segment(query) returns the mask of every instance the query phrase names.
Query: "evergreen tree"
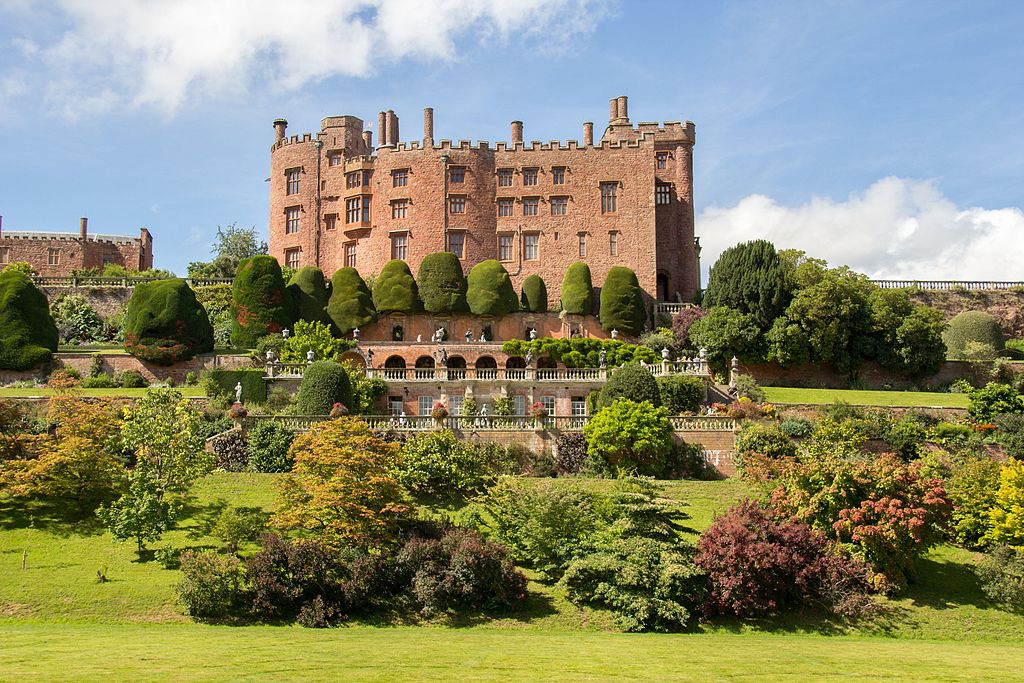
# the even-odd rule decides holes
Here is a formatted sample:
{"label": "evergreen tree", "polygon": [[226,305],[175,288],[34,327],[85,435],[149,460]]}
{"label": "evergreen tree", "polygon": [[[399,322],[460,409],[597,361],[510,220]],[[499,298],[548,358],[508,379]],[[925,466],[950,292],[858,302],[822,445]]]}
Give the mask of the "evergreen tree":
{"label": "evergreen tree", "polygon": [[630,269],[619,265],[610,269],[600,294],[600,320],[603,329],[608,330],[616,329],[637,336],[643,331],[646,315],[642,291],[635,273]]}
{"label": "evergreen tree", "polygon": [[296,321],[331,323],[326,311],[329,295],[324,275],[320,269],[312,266],[306,266],[296,271],[289,281],[287,289],[295,303]]}
{"label": "evergreen tree", "polygon": [[252,348],[260,337],[278,333],[292,325],[295,319],[295,307],[293,299],[286,291],[281,269],[276,259],[269,256],[259,255],[240,261],[232,287],[232,310],[233,320],[231,338],[232,343],[239,347]]}
{"label": "evergreen tree", "polygon": [[755,240],[738,244],[723,251],[712,268],[702,304],[704,308],[726,306],[752,316],[762,331],[766,331],[788,306],[790,295],[787,286],[786,270],[773,244],[765,240]]}
{"label": "evergreen tree", "polygon": [[377,317],[371,294],[365,283],[355,268],[347,267],[336,271],[332,278],[332,289],[327,308],[327,312],[337,331],[344,335],[356,328],[365,326]]}
{"label": "evergreen tree", "polygon": [[535,274],[531,274],[523,282],[521,298],[522,309],[526,311],[538,313],[548,312],[548,298],[546,286],[541,277]]}
{"label": "evergreen tree", "polygon": [[212,351],[214,347],[214,331],[204,308],[199,304],[193,291],[183,279],[170,279],[140,283],[135,286],[124,319],[125,349],[137,358],[159,364],[168,365],[191,358],[197,354]]}
{"label": "evergreen tree", "polygon": [[418,287],[407,263],[400,259],[393,259],[386,264],[374,282],[372,294],[374,306],[379,314],[394,312],[412,313],[421,309],[422,305],[420,301]]}
{"label": "evergreen tree", "polygon": [[467,302],[471,312],[477,315],[500,316],[516,311],[519,307],[519,300],[512,285],[509,274],[497,260],[492,259],[479,262],[471,271],[467,280]]}
{"label": "evergreen tree", "polygon": [[590,315],[593,310],[593,288],[589,266],[583,262],[575,262],[569,266],[563,279],[561,291],[561,302],[562,310],[569,314],[578,315]]}
{"label": "evergreen tree", "polygon": [[8,267],[0,271],[0,369],[27,370],[49,361],[58,344],[58,332],[51,316],[46,297],[32,282],[28,275],[16,268]]}
{"label": "evergreen tree", "polygon": [[425,311],[432,313],[456,313],[469,311],[465,295],[467,286],[460,261],[452,252],[440,252],[427,255],[421,262],[416,280],[419,287],[419,292]]}

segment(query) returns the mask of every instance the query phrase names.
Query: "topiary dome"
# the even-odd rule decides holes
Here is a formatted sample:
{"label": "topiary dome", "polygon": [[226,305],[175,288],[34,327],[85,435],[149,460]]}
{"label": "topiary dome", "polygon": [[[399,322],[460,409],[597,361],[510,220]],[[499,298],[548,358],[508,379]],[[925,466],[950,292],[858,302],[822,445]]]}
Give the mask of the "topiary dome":
{"label": "topiary dome", "polygon": [[301,320],[308,322],[321,322],[330,325],[330,319],[326,312],[329,294],[324,274],[320,269],[312,266],[307,266],[297,270],[288,282],[287,289],[295,304],[296,321]]}
{"label": "topiary dome", "polygon": [[548,297],[545,283],[539,275],[532,274],[525,279],[522,286],[521,303],[523,310],[538,313],[547,312],[548,308]]}
{"label": "topiary dome", "polygon": [[947,348],[947,356],[952,359],[960,360],[965,359],[977,360],[993,358],[1005,349],[1005,339],[998,321],[989,313],[982,311],[964,311],[955,316],[950,322],[942,336]]}
{"label": "topiary dome", "polygon": [[394,312],[412,313],[422,309],[417,284],[407,263],[400,259],[393,259],[386,264],[374,282],[372,293],[373,302],[378,314]]}
{"label": "topiary dome", "polygon": [[232,287],[232,312],[233,318],[231,340],[234,345],[246,348],[253,348],[260,337],[278,333],[292,325],[296,318],[294,301],[286,291],[281,269],[276,259],[266,255],[258,255],[242,260],[239,264]]}
{"label": "topiary dome", "polygon": [[472,313],[477,315],[500,316],[519,310],[519,300],[507,271],[497,260],[489,259],[481,262],[474,266],[467,279],[467,302]]}
{"label": "topiary dome", "polygon": [[317,361],[306,367],[296,398],[296,410],[303,415],[329,415],[334,403],[340,403],[349,408],[352,404],[352,391],[351,382],[346,369],[334,361]]}
{"label": "topiary dome", "polygon": [[376,312],[370,292],[357,270],[351,267],[346,267],[335,272],[332,278],[332,292],[327,308],[327,312],[337,331],[344,335],[356,328],[365,326],[376,318]]}
{"label": "topiary dome", "polygon": [[466,296],[466,283],[461,264],[455,254],[448,252],[439,252],[426,255],[420,265],[416,280],[419,287],[419,294],[425,310],[432,313],[458,313],[468,311]]}
{"label": "topiary dome", "polygon": [[569,266],[563,279],[561,293],[561,302],[562,310],[569,314],[580,315],[590,315],[593,310],[593,288],[589,266],[583,262],[575,262]]}
{"label": "topiary dome", "polygon": [[643,330],[646,318],[643,294],[636,275],[631,269],[619,265],[610,269],[600,294],[600,321],[603,329],[608,330],[616,329],[634,335],[640,334]]}
{"label": "topiary dome", "polygon": [[143,360],[163,365],[168,365],[191,358],[197,354],[212,351],[214,347],[213,329],[205,310],[198,302],[193,291],[183,279],[168,279],[140,283],[135,286],[126,311],[124,326],[126,351]]}
{"label": "topiary dome", "polygon": [[0,369],[27,370],[49,361],[58,344],[58,332],[50,313],[46,297],[32,282],[29,276],[19,269],[5,268],[0,273]]}

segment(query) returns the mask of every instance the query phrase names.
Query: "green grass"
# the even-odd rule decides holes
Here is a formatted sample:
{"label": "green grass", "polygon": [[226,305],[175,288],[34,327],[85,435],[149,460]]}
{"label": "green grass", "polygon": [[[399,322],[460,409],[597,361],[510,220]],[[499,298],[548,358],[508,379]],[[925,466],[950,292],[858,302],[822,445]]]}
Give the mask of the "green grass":
{"label": "green grass", "polygon": [[58,346],[57,353],[89,353],[103,355],[127,355],[127,351],[125,351],[122,345],[111,344],[107,345],[74,346],[68,345],[62,345]]}
{"label": "green grass", "polygon": [[[75,390],[78,395],[90,397],[139,397],[144,396],[147,390],[146,388],[93,388]],[[0,388],[0,398],[23,398],[28,397],[51,396],[57,392],[53,389],[42,387],[34,388]],[[201,397],[206,395],[199,386],[183,386],[175,388],[184,396],[191,397]]]}
{"label": "green grass", "polygon": [[780,387],[763,387],[767,400],[773,403],[804,404],[830,404],[840,400],[853,405],[906,407],[934,407],[967,408],[967,398],[966,394],[928,392],[845,390]]}
{"label": "green grass", "polygon": [[[0,499],[0,654],[0,679],[236,679],[309,677],[351,680],[580,680],[607,679],[775,681],[782,677],[824,680],[852,677],[868,680],[1023,680],[1024,616],[1003,612],[988,603],[972,570],[975,554],[945,545],[934,549],[919,561],[917,581],[898,599],[886,601],[884,616],[858,625],[834,623],[813,612],[787,614],[767,619],[719,621],[690,634],[661,635],[619,634],[607,612],[573,606],[557,587],[531,580],[527,604],[511,613],[483,619],[481,614],[425,621],[419,625],[358,625],[321,631],[279,626],[212,626],[192,624],[175,603],[173,588],[178,574],[154,561],[140,562],[131,543],[118,543],[91,519],[77,521],[64,510],[40,505],[25,507]],[[214,473],[197,483],[180,524],[153,547],[212,548],[219,544],[208,532],[224,504],[273,508],[275,475]],[[749,492],[741,481],[666,482],[666,495],[688,502],[691,528],[698,530]],[[429,501],[432,507],[458,518],[466,503]],[[607,480],[579,480],[601,491],[614,484]],[[97,583],[96,570],[103,569],[110,581]]]}

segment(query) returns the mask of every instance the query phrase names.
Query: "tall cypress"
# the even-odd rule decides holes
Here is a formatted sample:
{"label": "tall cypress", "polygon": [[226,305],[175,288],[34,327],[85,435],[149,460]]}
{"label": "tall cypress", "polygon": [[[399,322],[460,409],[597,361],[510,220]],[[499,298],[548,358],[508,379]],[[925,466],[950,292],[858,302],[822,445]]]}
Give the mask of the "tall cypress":
{"label": "tall cypress", "polygon": [[717,306],[726,306],[751,315],[763,331],[770,328],[774,320],[784,312],[789,303],[791,295],[787,288],[785,268],[773,244],[766,240],[756,240],[738,244],[723,251],[712,268],[702,306],[707,309]]}

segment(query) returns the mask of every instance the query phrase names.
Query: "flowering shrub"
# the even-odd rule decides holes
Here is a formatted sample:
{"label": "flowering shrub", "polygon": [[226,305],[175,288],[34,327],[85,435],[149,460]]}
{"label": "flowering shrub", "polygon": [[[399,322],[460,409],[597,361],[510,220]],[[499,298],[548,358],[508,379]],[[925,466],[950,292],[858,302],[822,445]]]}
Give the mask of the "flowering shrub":
{"label": "flowering shrub", "polygon": [[332,418],[336,418],[350,414],[348,409],[343,403],[339,402],[335,402],[332,406],[329,415]]}
{"label": "flowering shrub", "polygon": [[542,419],[548,417],[548,410],[543,404],[538,401],[532,404],[530,408],[530,416],[536,419]]}
{"label": "flowering shrub", "polygon": [[242,403],[233,403],[228,410],[228,416],[234,420],[242,419],[248,415],[248,410]]}
{"label": "flowering shrub", "polygon": [[431,412],[431,417],[436,421],[440,422],[447,418],[449,414],[447,407],[444,403],[439,401],[434,403]]}

